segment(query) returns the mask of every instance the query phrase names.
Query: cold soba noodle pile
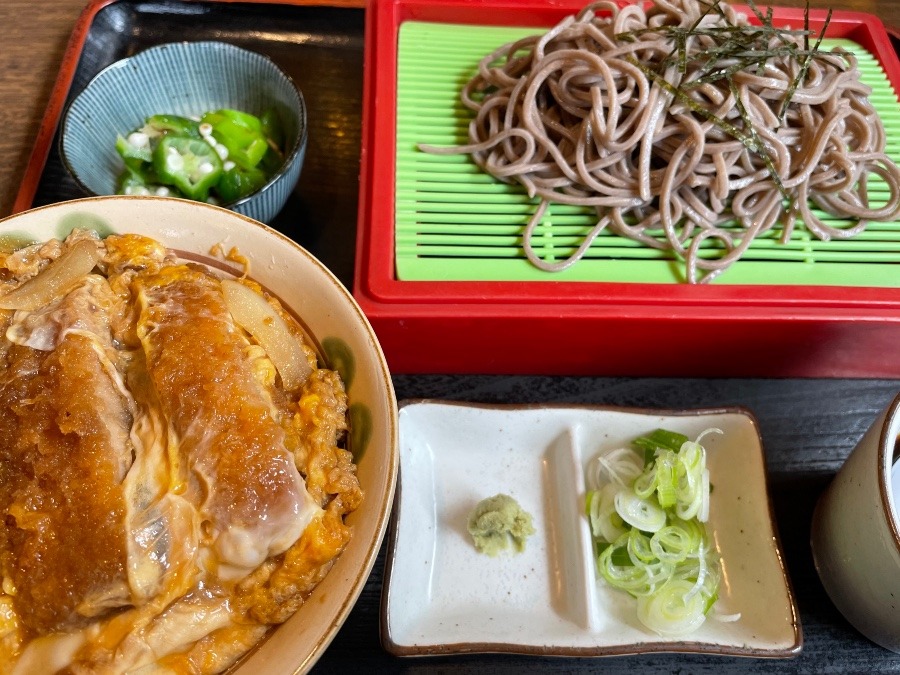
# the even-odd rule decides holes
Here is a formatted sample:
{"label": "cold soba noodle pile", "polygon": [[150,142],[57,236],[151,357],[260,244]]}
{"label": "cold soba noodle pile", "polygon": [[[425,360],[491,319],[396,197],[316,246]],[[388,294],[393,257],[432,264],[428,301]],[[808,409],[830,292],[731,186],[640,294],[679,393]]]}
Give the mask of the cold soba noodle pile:
{"label": "cold soba noodle pile", "polygon": [[[549,271],[564,269],[584,255],[594,238],[605,229],[685,258],[688,281],[709,281],[743,255],[754,238],[781,224],[781,241],[788,241],[798,218],[818,239],[849,238],[864,230],[868,220],[893,221],[900,211],[900,171],[885,153],[885,129],[867,98],[871,89],[860,81],[854,56],[843,51],[824,52],[812,31],[775,29],[770,18],[751,5],[761,25],[754,28],[729,6],[686,0],[658,0],[646,12],[640,3],[621,8],[610,2],[595,3],[545,33],[507,44],[485,57],[461,94],[464,104],[477,113],[469,127],[469,145],[452,148],[421,147],[428,152],[470,153],[480,168],[503,181],[520,183],[541,200],[524,233],[525,254],[534,265]],[[595,207],[599,220],[568,260],[544,262],[532,249],[531,236],[550,202]],[[887,183],[887,197],[869,198],[874,176]],[[846,226],[827,224],[812,208],[852,221]]]}

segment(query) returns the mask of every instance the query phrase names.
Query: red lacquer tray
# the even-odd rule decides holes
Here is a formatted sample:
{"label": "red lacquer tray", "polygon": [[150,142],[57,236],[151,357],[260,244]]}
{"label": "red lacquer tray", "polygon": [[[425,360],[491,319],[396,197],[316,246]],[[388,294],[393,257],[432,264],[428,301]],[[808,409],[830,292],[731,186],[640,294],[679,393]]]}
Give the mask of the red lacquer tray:
{"label": "red lacquer tray", "polygon": [[[900,377],[900,288],[819,286],[733,285],[696,286],[661,284],[575,282],[399,281],[394,272],[394,196],[398,35],[400,24],[409,20],[470,24],[548,27],[582,7],[584,2],[533,0],[373,0],[367,11],[361,194],[353,293],[375,328],[394,372],[447,372],[627,375]],[[852,39],[877,56],[896,92],[900,90],[900,65],[882,23],[871,14],[834,12],[827,36]],[[774,9],[775,24],[803,25],[803,9]],[[825,12],[812,10],[809,27],[821,30]]]}

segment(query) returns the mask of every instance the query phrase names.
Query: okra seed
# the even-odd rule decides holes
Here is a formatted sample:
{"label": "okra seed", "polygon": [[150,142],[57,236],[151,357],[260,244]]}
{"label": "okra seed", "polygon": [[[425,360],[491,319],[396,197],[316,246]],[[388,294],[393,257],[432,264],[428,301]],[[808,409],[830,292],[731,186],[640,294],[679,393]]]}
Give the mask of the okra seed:
{"label": "okra seed", "polygon": [[133,132],[128,136],[127,140],[129,144],[137,148],[144,148],[149,147],[149,137],[146,133],[138,132]]}
{"label": "okra seed", "polygon": [[166,166],[170,172],[174,172],[181,171],[184,167],[184,159],[174,148],[170,148],[166,158]]}

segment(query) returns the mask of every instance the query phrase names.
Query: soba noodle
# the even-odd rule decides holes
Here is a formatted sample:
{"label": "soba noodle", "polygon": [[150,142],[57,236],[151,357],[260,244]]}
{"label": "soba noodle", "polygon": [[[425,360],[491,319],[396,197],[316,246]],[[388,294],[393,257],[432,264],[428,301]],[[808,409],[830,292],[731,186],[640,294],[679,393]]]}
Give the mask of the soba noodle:
{"label": "soba noodle", "polygon": [[[808,47],[808,31],[778,31],[762,16],[764,29],[749,29],[747,20],[725,5],[710,6],[694,0],[659,0],[646,12],[641,5],[593,4],[544,33],[510,43],[485,56],[460,95],[465,105],[476,113],[469,127],[470,144],[451,148],[419,147],[433,153],[470,153],[479,167],[500,180],[520,183],[540,202],[524,231],[524,253],[533,264],[549,272],[564,269],[582,257],[604,228],[656,248],[671,250],[686,261],[686,278],[693,283],[709,281],[742,256],[755,238],[780,225],[782,241],[788,241],[798,219],[818,239],[849,238],[861,232],[870,220],[893,221],[900,211],[900,170],[885,153],[885,130],[868,98],[871,89],[860,81],[854,56],[840,49],[829,53]],[[597,222],[569,258],[552,262],[541,259],[531,246],[532,235],[550,202],[595,207]],[[773,54],[744,69],[738,56],[720,56],[723,36],[733,36],[735,27],[745,31],[757,54]],[[871,180],[877,176],[887,184],[888,195],[877,204],[870,203]],[[847,225],[828,223],[813,208],[851,222]]]}

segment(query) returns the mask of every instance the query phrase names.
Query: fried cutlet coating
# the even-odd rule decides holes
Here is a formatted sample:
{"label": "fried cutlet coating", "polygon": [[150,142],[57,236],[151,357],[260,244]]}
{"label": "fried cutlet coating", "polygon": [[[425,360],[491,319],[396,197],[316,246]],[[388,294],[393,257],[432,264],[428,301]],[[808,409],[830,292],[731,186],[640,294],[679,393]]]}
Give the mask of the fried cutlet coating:
{"label": "fried cutlet coating", "polygon": [[109,424],[130,424],[126,407],[89,338],[70,333],[54,352],[44,353],[23,346],[11,349],[6,376],[0,391],[0,466],[4,476],[0,484],[0,505],[8,515],[0,533],[3,569],[15,588],[14,602],[25,627],[34,634],[86,625],[92,617],[129,602],[126,567],[125,504],[121,485],[119,448],[112,448]]}
{"label": "fried cutlet coating", "polygon": [[285,436],[244,353],[246,342],[240,337],[228,312],[218,280],[195,268],[186,265],[163,268],[159,273],[138,278],[143,308],[138,331],[144,347],[150,377],[166,415],[178,435],[198,488],[201,511],[208,520],[212,544],[223,563],[251,570],[272,554],[281,553],[296,540],[309,520],[306,493],[293,459],[284,444]]}

